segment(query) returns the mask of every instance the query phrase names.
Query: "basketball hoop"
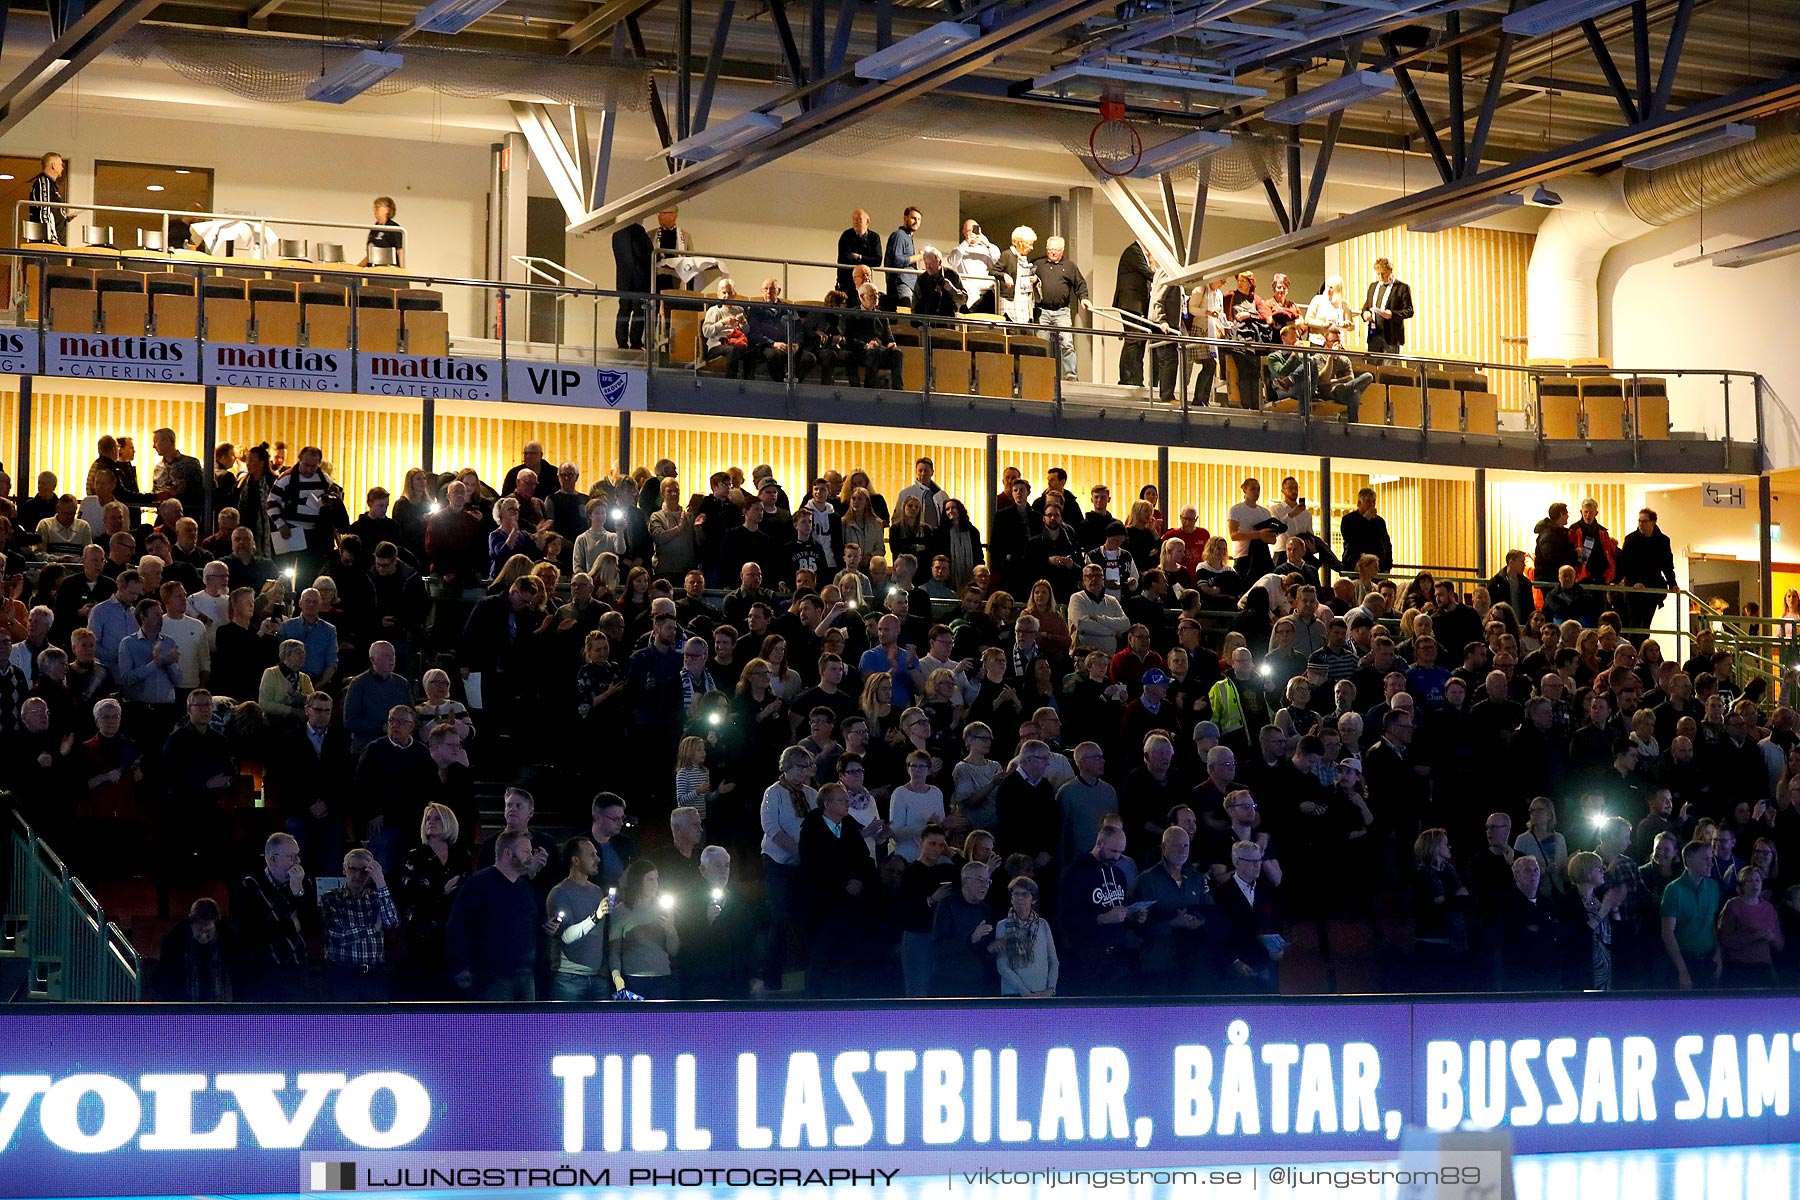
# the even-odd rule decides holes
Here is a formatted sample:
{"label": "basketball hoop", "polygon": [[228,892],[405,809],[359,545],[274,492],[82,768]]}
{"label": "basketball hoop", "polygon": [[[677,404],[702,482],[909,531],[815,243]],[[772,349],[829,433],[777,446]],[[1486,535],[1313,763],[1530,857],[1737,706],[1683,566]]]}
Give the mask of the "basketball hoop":
{"label": "basketball hoop", "polygon": [[1125,105],[1116,101],[1103,101],[1101,105],[1102,118],[1094,125],[1089,138],[1090,158],[1098,170],[1112,177],[1128,175],[1138,167],[1143,157],[1143,144],[1134,124],[1125,119]]}

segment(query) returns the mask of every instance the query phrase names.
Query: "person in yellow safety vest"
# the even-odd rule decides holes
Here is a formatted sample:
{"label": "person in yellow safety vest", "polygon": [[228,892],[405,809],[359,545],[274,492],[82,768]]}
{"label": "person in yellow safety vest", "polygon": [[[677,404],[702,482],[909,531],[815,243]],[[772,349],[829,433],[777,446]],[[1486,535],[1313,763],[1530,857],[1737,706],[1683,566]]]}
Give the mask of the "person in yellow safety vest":
{"label": "person in yellow safety vest", "polygon": [[1257,671],[1253,656],[1247,648],[1239,647],[1232,653],[1230,673],[1213,685],[1207,694],[1210,717],[1219,727],[1221,743],[1247,754],[1251,748],[1250,729],[1261,729],[1269,720],[1267,701],[1257,679]]}

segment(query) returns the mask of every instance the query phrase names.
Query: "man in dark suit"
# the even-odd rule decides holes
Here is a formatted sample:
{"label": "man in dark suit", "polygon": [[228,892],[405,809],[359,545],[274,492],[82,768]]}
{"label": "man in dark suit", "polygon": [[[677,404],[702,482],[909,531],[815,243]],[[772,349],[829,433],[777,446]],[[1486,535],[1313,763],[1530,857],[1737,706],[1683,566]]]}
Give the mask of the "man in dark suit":
{"label": "man in dark suit", "polygon": [[1409,284],[1397,279],[1391,261],[1383,256],[1373,262],[1377,279],[1370,283],[1360,315],[1369,325],[1367,347],[1370,353],[1400,354],[1405,344],[1404,323],[1415,315]]}
{"label": "man in dark suit", "polygon": [[[1121,255],[1118,263],[1112,307],[1142,316],[1148,315],[1154,267],[1147,250],[1139,241],[1133,241]],[[1119,384],[1127,386],[1142,386],[1144,382],[1144,353],[1147,342],[1141,338],[1128,338],[1123,341],[1119,361]]]}
{"label": "man in dark suit", "polygon": [[[640,223],[633,221],[623,225],[613,235],[612,242],[616,268],[616,287],[620,292],[649,293],[652,283],[652,243],[648,233]],[[615,326],[615,342],[620,349],[643,349],[645,329],[644,309],[639,302],[619,303]]]}
{"label": "man in dark suit", "polygon": [[1286,948],[1279,942],[1265,942],[1265,937],[1280,934],[1280,917],[1273,882],[1262,878],[1264,849],[1251,841],[1239,841],[1230,848],[1231,874],[1211,882],[1211,893],[1226,924],[1224,957],[1227,961],[1231,984],[1248,992],[1277,992],[1280,950]]}
{"label": "man in dark suit", "polygon": [[304,864],[316,875],[334,875],[342,862],[346,822],[355,768],[348,731],[333,722],[334,701],[328,693],[319,691],[307,699],[302,727],[285,731],[276,738],[270,756],[277,768],[266,775],[270,803],[284,820],[286,830],[300,841]]}
{"label": "man in dark suit", "polygon": [[812,954],[806,974],[809,996],[841,998],[856,995],[861,985],[878,880],[867,843],[848,822],[849,795],[842,783],[830,783],[818,790],[818,806],[803,818],[799,840],[799,864],[804,897],[812,930]]}
{"label": "man in dark suit", "polygon": [[525,675],[532,660],[533,636],[541,618],[533,608],[542,593],[541,582],[529,574],[516,579],[506,594],[484,598],[472,609],[464,629],[458,656],[464,679],[476,674],[481,677],[482,706],[495,720],[508,721],[515,695],[526,686]]}

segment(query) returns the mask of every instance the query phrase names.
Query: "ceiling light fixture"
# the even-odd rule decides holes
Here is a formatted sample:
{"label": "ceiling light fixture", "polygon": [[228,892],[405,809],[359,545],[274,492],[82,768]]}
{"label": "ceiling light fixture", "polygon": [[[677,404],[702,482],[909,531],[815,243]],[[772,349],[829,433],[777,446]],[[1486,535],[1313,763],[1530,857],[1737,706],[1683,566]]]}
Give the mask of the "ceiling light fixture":
{"label": "ceiling light fixture", "polygon": [[305,95],[308,100],[327,103],[342,104],[358,96],[404,66],[402,54],[366,49],[344,60],[308,85]]}
{"label": "ceiling light fixture", "polygon": [[441,34],[453,34],[458,33],[502,5],[505,0],[436,0],[420,12],[415,21],[415,27],[420,31]]}
{"label": "ceiling light fixture", "polygon": [[1756,127],[1749,123],[1729,123],[1718,128],[1694,135],[1658,149],[1635,154],[1623,160],[1623,165],[1632,169],[1650,170],[1682,162],[1755,139]]}
{"label": "ceiling light fixture", "polygon": [[941,22],[863,58],[855,64],[854,73],[860,79],[874,81],[890,81],[935,63],[953,51],[976,40],[981,34],[980,26],[956,22]]}
{"label": "ceiling light fixture", "polygon": [[1441,210],[1416,221],[1409,222],[1407,228],[1413,233],[1436,233],[1509,212],[1523,206],[1525,202],[1523,193],[1509,192],[1457,207]]}
{"label": "ceiling light fixture", "polygon": [[1300,94],[1274,103],[1264,110],[1263,117],[1270,122],[1288,125],[1299,125],[1341,110],[1357,103],[1384,95],[1395,87],[1395,78],[1390,74],[1358,70]]}
{"label": "ceiling light fixture", "polygon": [[165,191],[165,186],[161,184],[154,184],[147,184],[145,190],[154,193],[159,193]]}
{"label": "ceiling light fixture", "polygon": [[656,152],[651,158],[669,158],[697,161],[713,157],[724,152],[747,145],[780,128],[783,123],[780,118],[772,114],[751,110],[724,121],[709,124],[704,130]]}
{"label": "ceiling light fixture", "polygon": [[1502,19],[1503,31],[1516,36],[1529,37],[1542,36],[1573,27],[1627,5],[1632,0],[1543,0],[1527,8],[1510,13]]}
{"label": "ceiling light fixture", "polygon": [[1231,146],[1234,140],[1229,134],[1206,130],[1194,130],[1148,148],[1143,152],[1136,167],[1126,174],[1135,178],[1154,178],[1185,165],[1198,161]]}
{"label": "ceiling light fixture", "polygon": [[1735,268],[1753,265],[1800,251],[1800,229],[1788,232],[1712,253],[1711,260],[1714,266]]}

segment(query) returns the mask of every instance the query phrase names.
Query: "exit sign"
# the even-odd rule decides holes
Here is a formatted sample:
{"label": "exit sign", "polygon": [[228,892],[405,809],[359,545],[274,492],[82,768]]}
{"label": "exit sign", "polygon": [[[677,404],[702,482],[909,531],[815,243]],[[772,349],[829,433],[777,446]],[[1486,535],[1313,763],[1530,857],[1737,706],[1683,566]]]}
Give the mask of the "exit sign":
{"label": "exit sign", "polygon": [[1730,509],[1743,509],[1745,505],[1745,487],[1740,484],[1706,482],[1702,484],[1702,507],[1707,508]]}

